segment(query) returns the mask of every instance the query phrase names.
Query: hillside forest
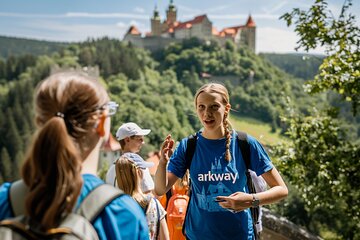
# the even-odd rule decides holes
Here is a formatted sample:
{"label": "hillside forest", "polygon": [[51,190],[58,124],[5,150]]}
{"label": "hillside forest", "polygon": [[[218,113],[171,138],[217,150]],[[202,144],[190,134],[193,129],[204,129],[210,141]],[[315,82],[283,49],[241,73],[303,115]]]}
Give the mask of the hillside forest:
{"label": "hillside forest", "polygon": [[[124,122],[132,121],[152,130],[143,149],[142,154],[158,150],[165,136],[169,133],[178,141],[201,128],[193,107],[193,96],[197,88],[207,82],[221,82],[230,90],[231,114],[239,118],[253,118],[271,126],[272,132],[281,132],[284,141],[266,146],[270,155],[289,186],[290,196],[284,201],[269,208],[325,239],[360,239],[359,230],[360,183],[359,164],[360,150],[359,146],[360,118],[357,112],[357,100],[360,94],[353,91],[351,97],[347,85],[340,89],[330,83],[324,87],[330,73],[334,78],[349,72],[359,90],[359,40],[351,50],[345,46],[354,46],[353,42],[345,44],[343,49],[331,49],[335,42],[323,42],[328,51],[326,56],[291,54],[255,54],[245,48],[238,48],[230,41],[222,48],[215,42],[203,42],[195,38],[172,44],[163,50],[152,53],[115,39],[104,38],[75,43],[56,43],[6,37],[0,37],[0,183],[19,179],[19,169],[35,129],[33,118],[33,95],[36,85],[50,74],[59,70],[72,69],[84,71],[98,76],[108,91],[112,100],[119,104],[119,111],[112,119],[112,134]],[[303,12],[298,10],[283,16],[287,23],[303,26],[296,29],[301,34],[314,16],[324,20],[323,24],[333,31],[332,26],[344,27],[338,31],[360,33],[349,13],[337,19],[321,15],[315,9],[327,9],[326,2],[319,0],[313,5],[314,11]],[[348,65],[357,64],[357,73],[342,66],[343,72],[331,72],[331,63],[334,67],[345,59]],[[338,34],[338,41],[352,41],[352,35]],[[306,40],[322,36],[304,35],[302,44],[312,48]],[[345,2],[344,12],[349,11],[352,2]],[[304,19],[302,14],[309,14]]]}

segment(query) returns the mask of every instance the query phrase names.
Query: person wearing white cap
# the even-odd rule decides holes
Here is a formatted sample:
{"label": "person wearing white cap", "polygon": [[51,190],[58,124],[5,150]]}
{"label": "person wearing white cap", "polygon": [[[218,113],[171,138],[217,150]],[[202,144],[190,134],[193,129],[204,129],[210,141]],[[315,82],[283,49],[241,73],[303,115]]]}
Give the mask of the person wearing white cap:
{"label": "person wearing white cap", "polygon": [[[119,142],[122,150],[122,154],[129,153],[139,153],[144,143],[144,136],[148,135],[152,131],[149,129],[144,129],[140,128],[137,124],[132,122],[128,122],[121,125],[118,129],[116,133],[116,138]],[[143,168],[143,176],[141,184],[142,190],[145,193],[150,193],[154,188],[154,183],[148,168]],[[110,167],[106,175],[106,183],[110,184],[117,187],[116,177],[115,166],[116,161],[114,161],[114,165]]]}
{"label": "person wearing white cap", "polygon": [[153,163],[144,161],[138,154],[127,152],[121,156],[116,162],[115,166],[116,176],[117,176],[116,180],[118,187],[122,189],[125,193],[130,195],[142,208],[146,216],[147,221],[149,230],[149,240],[170,240],[169,232],[165,218],[166,214],[165,210],[160,203],[155,197],[150,194],[145,194],[141,189],[141,184],[143,177],[144,169],[147,169],[155,164]]}

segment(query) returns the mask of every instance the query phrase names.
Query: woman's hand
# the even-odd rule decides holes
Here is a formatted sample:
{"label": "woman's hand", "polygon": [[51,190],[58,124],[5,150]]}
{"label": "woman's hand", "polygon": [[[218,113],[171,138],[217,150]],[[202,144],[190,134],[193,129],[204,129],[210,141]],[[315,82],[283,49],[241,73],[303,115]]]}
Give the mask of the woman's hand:
{"label": "woman's hand", "polygon": [[228,196],[218,196],[216,197],[216,201],[218,201],[220,206],[231,211],[235,212],[239,212],[244,210],[250,207],[253,199],[252,195],[242,192],[236,192]]}
{"label": "woman's hand", "polygon": [[171,134],[169,134],[164,141],[161,147],[161,151],[160,160],[161,161],[165,163],[167,163],[168,162],[170,158],[173,153],[174,140],[171,138]]}

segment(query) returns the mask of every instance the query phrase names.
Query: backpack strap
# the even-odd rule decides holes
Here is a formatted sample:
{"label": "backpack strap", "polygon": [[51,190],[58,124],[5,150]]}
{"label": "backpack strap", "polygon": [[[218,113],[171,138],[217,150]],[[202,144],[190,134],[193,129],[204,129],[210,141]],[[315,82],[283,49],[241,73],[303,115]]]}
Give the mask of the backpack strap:
{"label": "backpack strap", "polygon": [[[82,203],[77,211],[77,213],[83,216],[88,220],[92,222],[111,201],[125,193],[121,190],[113,187],[113,186],[106,184],[101,184],[89,193]],[[24,200],[28,192],[28,189],[23,180],[18,180],[11,185],[9,193],[10,203],[14,216],[17,216],[25,214],[25,207]]]}
{"label": "backpack strap", "polygon": [[161,222],[160,217],[160,212],[159,208],[158,203],[155,197],[153,199],[155,202],[157,213],[157,221],[158,219],[157,223],[156,238],[154,239],[158,239],[159,235],[160,227],[160,220]]}
{"label": "backpack strap", "polygon": [[193,134],[188,137],[186,150],[185,155],[185,159],[186,169],[189,169],[190,171],[190,168],[193,156],[195,152],[197,139],[197,133]]}
{"label": "backpack strap", "polygon": [[247,170],[250,169],[250,146],[247,139],[247,135],[245,132],[237,131],[237,137],[239,145],[245,164]]}
{"label": "backpack strap", "polygon": [[[250,168],[250,163],[251,159],[250,152],[250,145],[247,139],[247,135],[245,132],[237,131],[237,136],[238,142],[241,152],[243,158],[245,163],[246,169],[247,186],[248,186],[249,193],[253,194],[256,193],[255,185],[254,184],[252,180],[251,174],[249,170]],[[259,206],[254,208],[252,206],[250,209],[251,213],[253,222],[254,235],[256,240],[259,239],[259,238],[256,225],[258,223],[259,219],[259,213],[260,209]]]}
{"label": "backpack strap", "polygon": [[252,180],[250,170],[249,172],[250,166],[251,157],[250,154],[250,145],[247,140],[247,134],[244,132],[237,132],[237,136],[238,142],[241,152],[243,158],[245,163],[246,168],[246,172],[247,182],[248,188],[250,193],[256,193],[256,190]]}
{"label": "backpack strap", "polygon": [[[193,134],[188,137],[186,150],[185,155],[185,159],[186,169],[190,170],[191,163],[196,149],[197,137],[197,133]],[[191,187],[191,178],[189,177],[188,189],[188,193],[189,199],[186,210],[185,218],[182,227],[182,232],[184,236],[186,236],[185,229],[185,223],[187,219],[189,206],[190,204],[190,199],[192,194]]]}
{"label": "backpack strap", "polygon": [[173,194],[172,192],[172,188],[171,188],[166,192],[165,196],[166,194],[166,198],[165,211],[167,209],[169,200]]}
{"label": "backpack strap", "polygon": [[[192,134],[188,137],[185,155],[185,163],[186,169],[190,170],[191,163],[196,149],[197,135],[197,133],[193,134]],[[165,209],[167,209],[169,199],[172,197],[172,188],[166,192],[166,194],[167,200]],[[188,189],[189,194],[188,194],[190,197],[191,193],[191,180],[189,177],[189,185],[188,183],[189,191]]]}
{"label": "backpack strap", "polygon": [[88,221],[93,222],[93,221],[103,210],[106,206],[116,198],[124,194],[124,192],[123,191],[108,184],[101,184],[90,192],[82,202],[79,207],[76,211],[76,213],[86,218]]}
{"label": "backpack strap", "polygon": [[28,193],[28,188],[23,181],[24,180],[20,180],[13,182],[10,187],[9,194],[10,206],[13,213],[15,217],[21,215],[25,214],[25,198]]}

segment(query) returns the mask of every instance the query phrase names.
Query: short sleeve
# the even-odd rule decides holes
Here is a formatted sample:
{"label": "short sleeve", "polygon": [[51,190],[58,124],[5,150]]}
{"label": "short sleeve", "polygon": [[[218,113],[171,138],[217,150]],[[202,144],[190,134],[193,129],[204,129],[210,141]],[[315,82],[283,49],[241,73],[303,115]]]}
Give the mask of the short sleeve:
{"label": "short sleeve", "polygon": [[259,176],[266,172],[270,171],[273,167],[273,165],[266,151],[262,145],[253,137],[250,135],[247,136],[250,147],[251,161],[250,168]]}

